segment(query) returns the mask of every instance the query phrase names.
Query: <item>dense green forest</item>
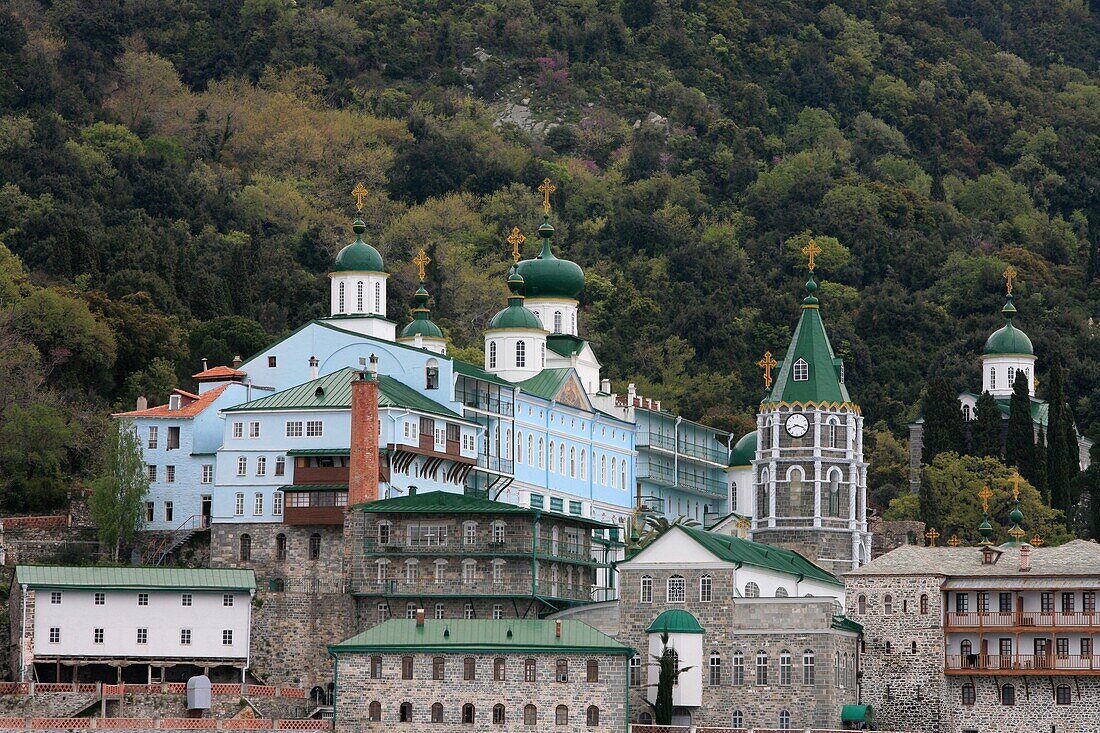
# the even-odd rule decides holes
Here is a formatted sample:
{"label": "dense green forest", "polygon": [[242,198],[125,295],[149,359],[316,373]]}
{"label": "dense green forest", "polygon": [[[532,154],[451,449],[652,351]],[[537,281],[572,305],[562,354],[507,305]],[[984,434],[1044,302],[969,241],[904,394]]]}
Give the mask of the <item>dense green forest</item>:
{"label": "dense green forest", "polygon": [[762,388],[755,362],[764,350],[783,351],[796,321],[804,271],[798,250],[812,234],[825,251],[819,258],[825,318],[870,429],[871,485],[881,506],[905,480],[904,433],[930,380],[944,378],[953,390],[979,385],[978,356],[986,336],[1001,324],[1005,266],[1017,268],[1017,324],[1032,336],[1043,381],[1055,359],[1065,368],[1065,391],[1080,429],[1100,439],[1100,345],[1092,319],[1100,298],[1100,22],[1084,0],[926,0],[807,2],[788,0],[490,0],[458,4],[425,0],[210,0],[99,2],[15,0],[0,6],[0,477],[7,511],[45,507],[93,467],[107,409],[185,385],[203,357],[222,364],[327,311],[326,266],[350,236],[351,188],[358,179],[368,186],[366,223],[390,270],[391,317],[403,322],[415,285],[411,256],[426,246],[435,317],[462,356],[479,359],[480,330],[504,298],[511,226],[531,231],[539,224],[538,182],[548,175],[558,185],[553,216],[559,250],[586,267],[583,327],[617,387],[630,380],[687,416],[746,431]]}

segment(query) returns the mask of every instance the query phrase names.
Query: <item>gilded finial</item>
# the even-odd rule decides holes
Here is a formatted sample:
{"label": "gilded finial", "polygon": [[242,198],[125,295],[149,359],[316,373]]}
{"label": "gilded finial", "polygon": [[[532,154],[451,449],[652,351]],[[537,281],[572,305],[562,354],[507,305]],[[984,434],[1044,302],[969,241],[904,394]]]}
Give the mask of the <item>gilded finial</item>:
{"label": "gilded finial", "polygon": [[801,252],[808,257],[808,268],[812,273],[815,269],[815,256],[822,253],[824,251],[817,245],[815,240],[811,238],[805,247],[801,248]]}
{"label": "gilded finial", "polygon": [[737,522],[738,529],[745,530],[749,529],[751,526],[750,520],[746,517],[741,517]]}
{"label": "gilded finial", "polygon": [[1033,387],[1037,392],[1040,382],[1039,378],[1037,376],[1033,377]]}
{"label": "gilded finial", "polygon": [[779,364],[774,358],[772,352],[766,350],[763,356],[756,364],[764,370],[763,378],[765,388],[770,388],[773,382],[772,373],[772,369]]}
{"label": "gilded finial", "polygon": [[1007,294],[1011,295],[1013,291],[1013,284],[1018,275],[1017,270],[1011,265],[1009,265],[1002,274],[1006,282]]}
{"label": "gilded finial", "polygon": [[557,188],[547,176],[537,190],[543,194],[543,208],[545,214],[549,214],[551,210],[550,198],[551,194],[555,192]]}
{"label": "gilded finial", "polygon": [[1036,533],[1030,540],[1030,544],[1035,547],[1041,547],[1044,543],[1044,541],[1040,535]]}
{"label": "gilded finial", "polygon": [[422,283],[425,279],[426,275],[426,266],[433,261],[427,256],[426,251],[422,248],[418,253],[416,257],[412,260],[413,264],[417,266],[419,279]]}
{"label": "gilded finial", "polygon": [[993,497],[993,493],[988,486],[983,486],[978,495],[982,502],[983,512],[988,514],[989,508],[988,500]]}
{"label": "gilded finial", "polygon": [[362,183],[363,182],[358,182],[351,192],[356,201],[356,210],[361,212],[363,208],[364,200],[368,193],[368,191]]}
{"label": "gilded finial", "polygon": [[957,535],[953,535],[947,542],[948,545],[952,547],[957,547],[961,545],[961,541]]}
{"label": "gilded finial", "polygon": [[520,260],[521,254],[520,248],[526,240],[526,238],[520,231],[518,227],[514,227],[511,233],[506,239],[507,242],[512,245],[512,254],[513,258],[516,263]]}
{"label": "gilded finial", "polygon": [[1020,492],[1020,488],[1019,488],[1021,479],[1019,475],[1015,474],[1012,478],[1013,489],[1012,492],[1014,500],[1018,500]]}
{"label": "gilded finial", "polygon": [[924,535],[930,540],[930,546],[935,547],[937,541],[941,535],[935,528],[930,528]]}
{"label": "gilded finial", "polygon": [[1026,532],[1017,526],[1015,526],[1008,530],[1008,534],[1013,537],[1017,546],[1019,546],[1020,538],[1026,535]]}

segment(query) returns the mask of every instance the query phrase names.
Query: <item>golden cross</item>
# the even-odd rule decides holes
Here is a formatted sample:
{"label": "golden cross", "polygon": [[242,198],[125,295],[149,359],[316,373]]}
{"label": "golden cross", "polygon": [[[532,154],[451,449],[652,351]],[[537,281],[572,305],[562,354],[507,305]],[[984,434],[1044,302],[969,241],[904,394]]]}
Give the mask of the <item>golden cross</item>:
{"label": "golden cross", "polygon": [[506,239],[507,242],[512,245],[512,257],[517,264],[521,256],[520,248],[526,240],[526,238],[520,231],[518,227],[514,227],[511,233]]}
{"label": "golden cross", "polygon": [[983,486],[983,488],[977,493],[982,502],[983,511],[988,513],[989,509],[988,501],[993,495],[993,493],[988,486]]}
{"label": "golden cross", "polygon": [[1045,541],[1037,534],[1030,539],[1030,544],[1035,547],[1039,547],[1043,545]]}
{"label": "golden cross", "polygon": [[765,371],[763,376],[765,388],[770,388],[773,381],[771,374],[772,370],[778,363],[773,357],[772,352],[766,350],[762,359],[755,363]]}
{"label": "golden cross", "polygon": [[1015,538],[1018,543],[1020,538],[1026,534],[1025,531],[1018,527],[1014,527],[1008,531],[1008,535],[1009,534]]}
{"label": "golden cross", "polygon": [[935,528],[932,528],[927,531],[925,536],[930,540],[930,546],[935,547],[940,534]]}
{"label": "golden cross", "polygon": [[547,176],[537,190],[543,194],[543,205],[544,213],[548,214],[551,210],[550,199],[550,195],[558,189],[556,187]]}
{"label": "golden cross", "polygon": [[358,182],[351,192],[356,200],[356,210],[361,212],[363,207],[364,200],[368,193],[362,182]]}
{"label": "golden cross", "polygon": [[425,250],[422,248],[417,255],[412,261],[418,268],[420,282],[424,280],[426,275],[426,266],[432,261],[426,254]]}
{"label": "golden cross", "polygon": [[1017,270],[1010,264],[1003,273],[1003,276],[1006,281],[1007,293],[1010,294],[1013,292],[1013,283],[1018,274]]}
{"label": "golden cross", "polygon": [[1019,475],[1015,474],[1012,478],[1013,488],[1013,496],[1014,500],[1019,498],[1020,491],[1019,487],[1021,479]]}
{"label": "golden cross", "polygon": [[1036,391],[1038,387],[1040,383],[1040,382],[1039,378],[1037,376],[1033,378],[1033,386]]}
{"label": "golden cross", "polygon": [[816,243],[812,237],[806,246],[801,249],[801,252],[808,257],[808,267],[811,272],[815,270],[815,256],[822,253],[823,251]]}
{"label": "golden cross", "polygon": [[959,539],[957,535],[953,535],[947,542],[948,545],[952,547],[957,547],[961,544],[961,540]]}
{"label": "golden cross", "polygon": [[751,523],[747,517],[741,517],[737,523],[737,527],[742,530],[746,530],[751,527]]}

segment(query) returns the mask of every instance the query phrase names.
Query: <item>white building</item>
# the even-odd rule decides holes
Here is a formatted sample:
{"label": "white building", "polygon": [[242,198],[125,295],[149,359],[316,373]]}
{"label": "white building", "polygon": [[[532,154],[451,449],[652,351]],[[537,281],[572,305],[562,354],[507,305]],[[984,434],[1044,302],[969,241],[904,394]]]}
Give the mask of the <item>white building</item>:
{"label": "white building", "polygon": [[13,652],[12,668],[18,670],[19,680],[58,681],[181,681],[198,672],[241,679],[249,665],[252,598],[256,589],[253,570],[121,567],[55,567],[21,565],[16,568],[10,599]]}

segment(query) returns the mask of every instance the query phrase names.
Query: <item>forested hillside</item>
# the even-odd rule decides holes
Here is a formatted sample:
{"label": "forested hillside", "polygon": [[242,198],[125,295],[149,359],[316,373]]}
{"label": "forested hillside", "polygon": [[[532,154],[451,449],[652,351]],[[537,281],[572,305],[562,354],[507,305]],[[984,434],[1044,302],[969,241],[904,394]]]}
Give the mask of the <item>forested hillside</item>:
{"label": "forested hillside", "polygon": [[558,249],[587,270],[583,326],[618,389],[628,380],[687,415],[735,430],[747,430],[762,388],[755,362],[764,350],[783,351],[797,317],[805,271],[798,250],[812,233],[818,239],[824,317],[871,430],[872,486],[905,484],[901,439],[929,380],[944,376],[955,389],[980,385],[978,358],[986,335],[1001,325],[1005,266],[1017,268],[1017,323],[1035,343],[1041,381],[1057,359],[1079,427],[1100,439],[1100,344],[1092,322],[1100,297],[1100,22],[1084,0],[827,2],[783,0],[489,0],[473,3],[402,0],[225,0],[54,2],[11,0],[0,6],[0,472],[5,511],[43,508],[93,468],[107,408],[188,384],[202,357],[224,363],[327,311],[326,266],[350,235],[351,187],[361,179],[370,190],[364,217],[390,271],[391,318],[404,323],[415,284],[411,257],[426,246],[435,316],[461,355],[478,361],[482,326],[503,301],[511,226],[533,233],[541,213],[535,187],[547,175],[558,185],[553,215]]}

